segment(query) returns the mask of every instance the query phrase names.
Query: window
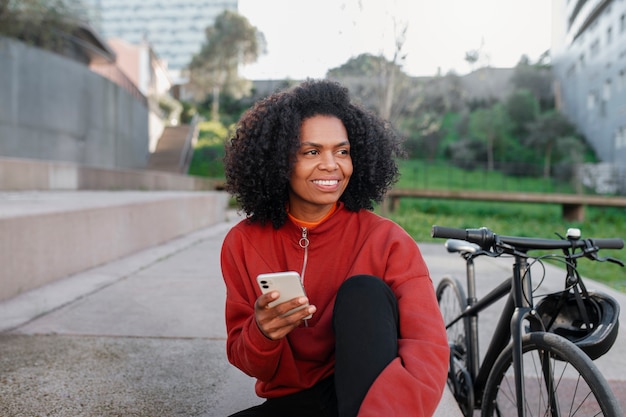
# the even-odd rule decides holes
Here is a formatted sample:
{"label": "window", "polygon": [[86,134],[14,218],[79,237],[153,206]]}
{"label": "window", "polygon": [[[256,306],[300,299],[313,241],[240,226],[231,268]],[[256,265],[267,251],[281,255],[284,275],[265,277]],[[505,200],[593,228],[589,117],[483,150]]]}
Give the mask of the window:
{"label": "window", "polygon": [[607,45],[611,44],[612,40],[612,27],[609,27],[607,30],[606,41]]}
{"label": "window", "polygon": [[615,134],[615,149],[620,149],[626,147],[626,127],[621,127],[619,128],[618,128]]}
{"label": "window", "polygon": [[593,110],[596,106],[596,101],[597,101],[595,92],[591,92],[588,94],[587,103],[587,107],[589,111]]}
{"label": "window", "polygon": [[612,91],[612,83],[610,79],[607,79],[604,84],[603,93],[603,99],[604,101],[608,101],[611,99]]}
{"label": "window", "polygon": [[600,43],[598,39],[596,39],[590,46],[590,56],[593,57],[597,55],[599,53],[600,49]]}
{"label": "window", "polygon": [[620,33],[624,33],[626,30],[626,14],[622,14],[620,17]]}

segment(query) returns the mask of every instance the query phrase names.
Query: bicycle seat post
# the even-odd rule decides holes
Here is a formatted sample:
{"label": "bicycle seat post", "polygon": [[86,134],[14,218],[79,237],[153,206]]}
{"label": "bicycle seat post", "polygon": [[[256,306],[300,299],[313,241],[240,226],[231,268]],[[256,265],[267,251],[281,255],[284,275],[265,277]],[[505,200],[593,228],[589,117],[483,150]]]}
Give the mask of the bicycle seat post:
{"label": "bicycle seat post", "polygon": [[467,288],[468,291],[467,296],[467,303],[471,306],[475,304],[477,300],[476,295],[475,274],[475,270],[473,257],[467,255],[466,262],[466,266]]}
{"label": "bicycle seat post", "polygon": [[[468,364],[467,362],[468,371],[473,379],[475,379],[479,368],[479,351],[478,328],[478,317],[477,313],[469,315],[466,322],[468,327],[466,330],[466,334],[470,335],[471,340],[467,348],[468,350]],[[470,307],[476,304],[477,300],[475,277],[475,268],[473,256],[466,256],[466,261],[467,295],[467,306]]]}

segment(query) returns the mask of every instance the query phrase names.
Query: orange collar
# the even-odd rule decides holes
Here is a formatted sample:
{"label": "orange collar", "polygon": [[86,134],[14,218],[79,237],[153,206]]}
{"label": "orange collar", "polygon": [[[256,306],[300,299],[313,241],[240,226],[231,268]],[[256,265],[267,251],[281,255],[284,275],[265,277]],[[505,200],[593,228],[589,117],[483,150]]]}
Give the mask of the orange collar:
{"label": "orange collar", "polygon": [[327,219],[337,210],[338,204],[334,204],[328,212],[323,218],[318,221],[314,222],[308,222],[300,220],[296,218],[290,213],[288,211],[288,215],[291,220],[300,227],[306,227],[307,229],[311,229],[325,221]]}

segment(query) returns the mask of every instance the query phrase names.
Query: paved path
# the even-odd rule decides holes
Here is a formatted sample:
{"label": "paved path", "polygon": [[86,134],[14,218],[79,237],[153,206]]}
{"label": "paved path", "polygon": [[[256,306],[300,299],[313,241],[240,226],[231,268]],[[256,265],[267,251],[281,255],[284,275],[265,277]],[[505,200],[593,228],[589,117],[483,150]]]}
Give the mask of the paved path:
{"label": "paved path", "polygon": [[[253,392],[253,380],[228,364],[225,357],[224,288],[219,268],[219,252],[224,235],[236,219],[219,224],[114,262],[89,270],[0,304],[0,416],[223,416],[260,402]],[[442,242],[420,244],[435,281],[444,274],[464,274],[462,259],[446,253]],[[610,380],[623,381],[626,373],[626,344],[623,331],[614,350],[597,362]],[[482,275],[479,291],[509,272],[509,267],[498,261],[477,262]],[[436,416],[447,417],[460,415],[447,390]],[[495,309],[482,328],[487,336],[489,323],[497,313]],[[626,306],[626,296],[619,294],[621,304]]]}

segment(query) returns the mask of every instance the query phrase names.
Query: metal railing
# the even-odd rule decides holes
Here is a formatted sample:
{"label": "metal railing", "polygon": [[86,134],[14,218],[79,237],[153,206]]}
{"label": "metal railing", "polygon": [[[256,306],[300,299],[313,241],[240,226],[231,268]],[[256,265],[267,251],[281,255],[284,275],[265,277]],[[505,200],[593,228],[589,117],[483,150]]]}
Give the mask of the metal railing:
{"label": "metal railing", "polygon": [[186,173],[188,172],[192,157],[193,157],[194,146],[197,141],[199,132],[199,125],[200,117],[196,113],[190,122],[190,126],[181,154],[179,164],[179,172]]}

